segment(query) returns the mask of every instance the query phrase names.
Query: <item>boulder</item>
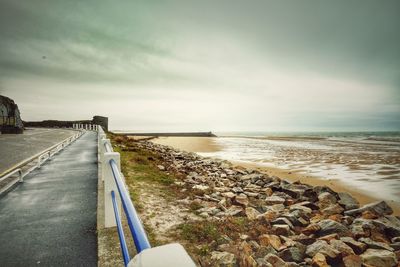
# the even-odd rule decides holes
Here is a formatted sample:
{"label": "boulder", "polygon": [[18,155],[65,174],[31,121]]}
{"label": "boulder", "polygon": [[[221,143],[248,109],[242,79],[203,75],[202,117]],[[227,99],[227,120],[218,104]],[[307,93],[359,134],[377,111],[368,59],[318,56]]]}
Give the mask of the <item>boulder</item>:
{"label": "boulder", "polygon": [[331,258],[332,259],[336,258],[340,253],[340,252],[329,245],[326,241],[322,240],[317,240],[317,241],[307,247],[306,252],[306,253],[308,256],[313,257],[318,253],[320,253],[327,257]]}
{"label": "boulder", "polygon": [[336,197],[332,194],[328,192],[324,192],[320,194],[319,193],[318,198],[319,201],[318,204],[321,209],[323,209],[333,205],[337,203],[337,201]]}
{"label": "boulder", "polygon": [[299,263],[303,261],[305,251],[301,247],[295,246],[293,246],[288,248],[283,250],[284,251],[279,252],[279,257],[287,262],[295,262]]}
{"label": "boulder", "polygon": [[312,262],[312,266],[315,267],[329,267],[331,266],[327,263],[325,255],[321,253],[316,253],[313,257]]}
{"label": "boulder", "polygon": [[345,215],[356,216],[363,213],[365,211],[373,212],[374,213],[379,216],[388,215],[392,214],[393,212],[392,208],[384,201],[380,201],[372,203],[363,206],[363,207],[356,209],[345,211]]}
{"label": "boulder", "polygon": [[359,208],[359,203],[353,196],[348,193],[344,192],[340,192],[339,194],[338,192],[339,201],[337,202],[343,206],[344,206],[345,210],[348,210],[355,209]]}
{"label": "boulder", "polygon": [[342,259],[344,267],[361,267],[362,265],[362,260],[360,256],[358,255],[353,255],[349,255],[342,258],[344,259]]}
{"label": "boulder", "polygon": [[277,267],[288,267],[287,263],[279,257],[277,255],[271,254],[267,254],[264,259],[272,265],[272,266]]}
{"label": "boulder", "polygon": [[343,242],[344,241],[338,240],[331,240],[330,243],[331,246],[335,249],[339,251],[342,255],[343,256],[351,255],[355,254],[352,248]]}
{"label": "boulder", "polygon": [[350,232],[348,228],[342,224],[333,220],[329,219],[327,219],[319,222],[318,225],[320,226],[320,230],[316,233],[320,236],[328,235],[331,234],[336,233],[340,236],[345,236],[349,234]]}
{"label": "boulder", "polygon": [[249,203],[248,197],[246,195],[240,194],[242,195],[235,196],[234,201],[235,204],[238,204],[243,206],[247,206]]}
{"label": "boulder", "polygon": [[360,254],[366,250],[367,246],[365,243],[359,242],[355,240],[351,237],[341,237],[340,240],[344,242],[347,245],[353,249],[353,250],[356,254]]}
{"label": "boulder", "polygon": [[264,234],[260,236],[259,237],[259,241],[261,246],[271,246],[276,250],[280,250],[280,248],[282,245],[281,241],[279,237],[280,236],[274,235]]}
{"label": "boulder", "polygon": [[257,219],[257,218],[261,213],[254,208],[252,207],[246,207],[245,212],[246,215],[249,220],[253,220]]}
{"label": "boulder", "polygon": [[322,214],[327,215],[341,214],[344,210],[339,204],[336,204],[332,205],[321,210]]}
{"label": "boulder", "polygon": [[281,197],[274,195],[270,196],[265,199],[266,204],[271,205],[277,204],[281,204],[285,203],[285,199]]}
{"label": "boulder", "polygon": [[360,238],[359,241],[364,243],[369,247],[367,248],[378,249],[383,249],[391,251],[394,251],[394,249],[387,244],[382,242],[378,242],[373,240],[369,238]]}
{"label": "boulder", "polygon": [[367,249],[364,253],[360,255],[362,260],[365,265],[384,267],[393,267],[397,265],[398,261],[396,257],[395,253],[392,252],[387,250],[375,249]]}
{"label": "boulder", "polygon": [[213,264],[213,266],[227,267],[236,266],[236,259],[234,254],[228,252],[224,252],[214,251],[211,254],[211,260]]}

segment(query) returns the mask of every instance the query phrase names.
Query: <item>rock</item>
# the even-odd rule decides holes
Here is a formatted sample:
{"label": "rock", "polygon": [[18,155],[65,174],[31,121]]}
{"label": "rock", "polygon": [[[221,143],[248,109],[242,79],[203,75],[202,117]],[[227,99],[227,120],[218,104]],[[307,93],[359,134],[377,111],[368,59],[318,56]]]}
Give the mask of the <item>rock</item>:
{"label": "rock", "polygon": [[387,250],[373,249],[367,249],[364,253],[360,255],[363,263],[371,266],[388,267],[392,267],[397,265],[398,261],[395,254],[392,252]]}
{"label": "rock", "polygon": [[236,206],[232,206],[228,208],[225,212],[227,216],[238,216],[244,214],[244,211],[242,207]]}
{"label": "rock", "polygon": [[336,233],[340,236],[346,236],[350,232],[348,228],[342,224],[330,219],[326,219],[319,222],[318,224],[320,227],[321,229],[316,233],[320,236],[328,235],[329,234]]}
{"label": "rock", "polygon": [[367,248],[378,249],[383,249],[391,251],[394,251],[394,249],[392,248],[387,244],[386,243],[373,241],[372,239],[368,238],[360,238],[359,241],[364,243],[369,247]]}
{"label": "rock", "polygon": [[280,217],[276,219],[271,222],[271,224],[284,224],[288,225],[292,230],[294,228],[293,224],[290,221],[290,220],[284,217]]}
{"label": "rock", "polygon": [[208,187],[210,186],[200,185],[195,185],[191,188],[194,189],[196,189],[201,191],[205,191],[210,188]]}
{"label": "rock", "polygon": [[331,240],[330,243],[331,246],[335,249],[339,251],[342,255],[343,256],[351,255],[355,254],[352,248],[343,242],[344,241],[338,240]]}
{"label": "rock", "polygon": [[225,192],[220,194],[225,197],[230,198],[230,199],[235,197],[237,195],[231,192]]}
{"label": "rock", "polygon": [[331,266],[327,263],[325,255],[324,255],[321,253],[316,253],[313,257],[312,262],[312,266],[315,267],[329,267]]}
{"label": "rock", "polygon": [[266,220],[267,221],[271,221],[277,218],[278,214],[278,212],[274,210],[269,210],[265,212],[266,213],[261,214],[259,218],[262,218]]}
{"label": "rock", "polygon": [[280,250],[280,248],[282,245],[280,238],[276,235],[262,234],[264,235],[259,236],[259,241],[261,246],[271,246],[276,250]]}
{"label": "rock", "polygon": [[318,224],[309,224],[306,228],[302,230],[302,233],[306,235],[310,235],[315,233],[319,231],[320,229],[321,231],[321,226]]}
{"label": "rock", "polygon": [[243,206],[247,206],[249,203],[248,197],[246,195],[240,194],[242,195],[235,196],[234,201],[235,204],[238,204]]}
{"label": "rock", "polygon": [[162,171],[166,170],[164,169],[166,168],[162,165],[157,165],[158,169]]}
{"label": "rock", "polygon": [[236,262],[235,255],[231,253],[227,252],[225,252],[213,251],[211,254],[211,261],[213,262],[214,266],[227,267],[236,266]]}
{"label": "rock", "polygon": [[257,258],[256,261],[258,266],[261,267],[273,267],[272,265],[263,258]]}
{"label": "rock", "polygon": [[323,209],[321,212],[325,215],[329,215],[340,214],[345,210],[338,204],[335,204]]}
{"label": "rock", "polygon": [[276,267],[288,267],[288,266],[281,258],[276,255],[272,254],[269,254],[263,258],[273,266]]}
{"label": "rock", "polygon": [[377,202],[371,203],[363,206],[363,207],[356,209],[345,211],[345,215],[355,216],[361,214],[365,211],[369,211],[374,213],[378,215],[378,216],[389,215],[393,213],[393,211],[391,207],[387,205],[388,204],[384,201],[379,201]]}
{"label": "rock", "polygon": [[245,212],[246,215],[249,220],[253,220],[257,219],[257,218],[261,213],[254,208],[250,207],[246,207]]}
{"label": "rock", "polygon": [[344,267],[361,267],[362,265],[362,260],[360,256],[358,255],[350,255],[343,257],[342,262],[343,260]]}
{"label": "rock", "polygon": [[346,211],[347,210],[355,209],[359,208],[359,203],[353,196],[348,193],[344,192],[340,192],[339,194],[338,192],[339,200],[339,204],[343,205]]}
{"label": "rock", "polygon": [[399,237],[399,243],[400,241],[400,218],[395,216],[391,216],[387,215],[388,216],[385,216],[373,221],[372,223],[384,229],[385,233],[386,233],[391,237]]}
{"label": "rock", "polygon": [[367,246],[365,243],[359,242],[355,240],[351,237],[341,237],[340,240],[344,242],[347,245],[353,249],[353,250],[356,254],[360,254],[366,250]]}
{"label": "rock", "polygon": [[305,251],[299,247],[295,246],[293,246],[288,248],[283,250],[284,251],[279,252],[279,257],[285,261],[290,262],[295,262],[299,263],[303,261]]}
{"label": "rock", "polygon": [[258,266],[256,260],[250,255],[246,255],[242,257],[240,261],[240,266],[251,267],[256,267]]}
{"label": "rock", "polygon": [[333,205],[336,204],[337,200],[335,196],[332,194],[328,192],[322,192],[318,197],[319,202],[318,204],[321,209],[323,209]]}
{"label": "rock", "polygon": [[285,224],[276,224],[272,226],[272,230],[275,234],[280,235],[288,236],[289,235],[292,233],[290,229],[290,226]]}
{"label": "rock", "polygon": [[270,205],[277,204],[281,204],[285,203],[285,199],[281,197],[273,195],[274,196],[267,197],[266,200],[265,198],[266,204]]}
{"label": "rock", "polygon": [[307,247],[306,252],[306,254],[312,257],[313,257],[318,253],[322,253],[323,255],[328,257],[332,259],[336,258],[340,253],[340,252],[329,245],[326,241],[322,240],[317,240],[317,241]]}

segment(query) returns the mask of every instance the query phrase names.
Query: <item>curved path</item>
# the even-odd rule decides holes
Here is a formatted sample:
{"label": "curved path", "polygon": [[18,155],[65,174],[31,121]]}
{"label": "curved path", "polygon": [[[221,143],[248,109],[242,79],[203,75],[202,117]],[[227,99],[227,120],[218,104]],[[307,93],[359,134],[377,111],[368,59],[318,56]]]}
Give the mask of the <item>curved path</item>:
{"label": "curved path", "polygon": [[95,132],[88,132],[42,166],[25,177],[25,182],[0,199],[0,266],[97,266],[96,210],[97,204],[97,136]]}

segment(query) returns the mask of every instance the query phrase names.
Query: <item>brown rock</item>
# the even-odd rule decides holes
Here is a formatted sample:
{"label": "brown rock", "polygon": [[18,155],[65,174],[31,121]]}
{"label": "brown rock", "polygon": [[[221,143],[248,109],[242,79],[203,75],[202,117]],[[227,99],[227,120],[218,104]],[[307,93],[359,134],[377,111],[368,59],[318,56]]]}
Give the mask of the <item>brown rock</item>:
{"label": "brown rock", "polygon": [[271,221],[277,218],[278,216],[278,212],[274,210],[269,210],[265,212],[266,213],[261,214],[259,218],[262,218],[269,222],[270,221]]}
{"label": "brown rock", "polygon": [[245,195],[239,195],[234,197],[234,203],[239,205],[246,206],[249,204],[249,201],[247,196]]}
{"label": "brown rock", "polygon": [[257,219],[257,218],[260,214],[260,212],[255,209],[251,207],[246,207],[245,212],[246,215],[249,220],[253,220]]}
{"label": "brown rock", "polygon": [[266,204],[271,205],[277,204],[281,204],[285,203],[285,199],[281,197],[277,196],[273,196],[275,195],[271,196],[270,196],[265,199]]}
{"label": "brown rock", "polygon": [[361,267],[362,265],[362,260],[360,256],[358,255],[347,255],[349,256],[345,256],[342,260],[345,267]]}
{"label": "brown rock", "polygon": [[292,234],[292,231],[290,230],[290,226],[285,224],[276,224],[272,226],[272,230],[275,234],[280,235],[288,236],[288,235]]}
{"label": "brown rock", "polygon": [[316,253],[313,258],[312,261],[312,266],[315,267],[330,267],[330,266],[326,261],[326,257],[321,253]]}
{"label": "brown rock", "polygon": [[281,241],[279,237],[275,235],[264,234],[259,237],[260,245],[262,246],[266,246],[271,245],[275,250],[279,250],[282,245]]}
{"label": "brown rock", "polygon": [[269,255],[265,256],[265,260],[271,264],[272,266],[277,267],[288,267],[288,266],[281,258],[276,255],[272,254],[267,254]]}
{"label": "brown rock", "polygon": [[317,224],[314,223],[309,225],[304,229],[303,228],[302,233],[306,235],[310,235],[315,233],[319,231],[322,228]]}
{"label": "brown rock", "polygon": [[355,216],[361,214],[365,211],[367,211],[367,210],[376,214],[379,216],[388,215],[392,214],[393,212],[392,208],[384,201],[379,201],[377,202],[371,203],[363,206],[363,207],[356,209],[345,211],[345,215]]}
{"label": "brown rock", "polygon": [[335,204],[330,206],[326,208],[325,208],[321,211],[324,215],[328,215],[341,214],[344,210],[339,204]]}
{"label": "brown rock", "polygon": [[328,192],[323,192],[318,196],[318,200],[319,200],[318,204],[320,208],[320,209],[324,209],[335,204],[336,204],[337,200],[335,196],[332,194]]}
{"label": "brown rock", "polygon": [[317,241],[307,247],[306,252],[306,254],[312,257],[314,257],[317,253],[321,253],[326,256],[332,259],[336,258],[340,253],[340,252],[329,245],[326,241],[322,240],[317,240]]}
{"label": "brown rock", "polygon": [[349,246],[344,243],[343,241],[339,240],[332,240],[331,239],[330,244],[332,247],[340,252],[341,252],[342,256],[344,256],[353,255],[354,253],[353,249]]}
{"label": "brown rock", "polygon": [[356,254],[360,254],[366,250],[367,246],[367,245],[361,242],[359,242],[350,237],[343,237],[339,239],[344,242],[347,245],[351,247]]}

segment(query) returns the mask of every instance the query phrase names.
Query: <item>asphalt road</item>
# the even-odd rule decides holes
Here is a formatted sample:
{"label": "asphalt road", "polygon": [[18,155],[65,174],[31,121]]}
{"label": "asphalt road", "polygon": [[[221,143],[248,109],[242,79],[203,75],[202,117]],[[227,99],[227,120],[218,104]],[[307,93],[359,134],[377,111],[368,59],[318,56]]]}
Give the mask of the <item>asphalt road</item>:
{"label": "asphalt road", "polygon": [[97,266],[96,210],[97,206],[97,141],[96,132],[88,132],[38,169],[34,171],[25,177],[25,182],[12,191],[0,198],[0,266]]}
{"label": "asphalt road", "polygon": [[23,134],[6,134],[0,135],[0,174],[9,168],[22,161],[60,142],[76,133],[75,131],[63,129],[49,129],[31,128],[26,130],[25,130]]}

